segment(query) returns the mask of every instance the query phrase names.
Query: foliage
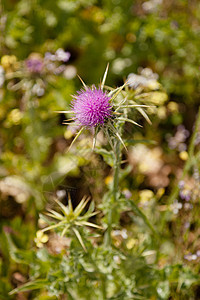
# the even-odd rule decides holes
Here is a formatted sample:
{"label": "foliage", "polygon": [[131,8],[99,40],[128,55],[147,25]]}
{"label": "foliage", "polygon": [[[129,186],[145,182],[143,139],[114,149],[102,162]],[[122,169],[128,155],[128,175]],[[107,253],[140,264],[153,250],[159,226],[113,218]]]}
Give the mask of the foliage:
{"label": "foliage", "polygon": [[[75,0],[44,1],[26,0],[1,0],[0,5],[0,127],[0,228],[0,299],[162,299],[199,299],[199,268],[200,246],[199,237],[200,135],[199,88],[200,6],[197,0],[188,1],[126,0]],[[101,77],[100,86],[112,99],[112,117],[93,129],[81,128],[66,118],[70,118],[72,96],[83,84],[75,75],[80,75],[88,86],[97,85]],[[110,66],[102,76],[108,62]]]}

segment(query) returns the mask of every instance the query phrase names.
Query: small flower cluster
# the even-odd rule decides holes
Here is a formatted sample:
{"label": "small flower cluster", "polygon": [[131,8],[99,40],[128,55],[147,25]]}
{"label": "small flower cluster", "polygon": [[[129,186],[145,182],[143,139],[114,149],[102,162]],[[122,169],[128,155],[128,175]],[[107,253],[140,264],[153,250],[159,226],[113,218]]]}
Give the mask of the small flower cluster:
{"label": "small flower cluster", "polygon": [[68,52],[65,51],[61,48],[60,48],[56,50],[55,54],[53,54],[50,52],[46,52],[45,55],[45,59],[52,61],[58,61],[67,62],[69,59],[71,55],[70,52],[66,51]]}
{"label": "small flower cluster", "polygon": [[200,250],[197,250],[195,254],[190,253],[185,255],[184,258],[185,260],[189,261],[193,261],[197,260],[200,256]]}
{"label": "small flower cluster", "polygon": [[6,73],[8,73],[18,70],[20,67],[20,65],[15,55],[5,55],[1,57],[1,65]]}
{"label": "small flower cluster", "polygon": [[1,65],[0,67],[0,89],[3,85],[5,80],[4,72],[5,73],[4,69]]}
{"label": "small flower cluster", "polygon": [[59,74],[65,71],[65,64],[59,64],[61,63],[65,63],[69,61],[70,56],[71,56],[69,52],[65,52],[64,50],[60,48],[53,54],[49,52],[46,52],[44,57],[37,53],[32,53],[29,57],[25,62],[25,66],[27,70],[30,74],[39,74],[37,75],[48,74],[46,73],[51,72],[54,74]]}
{"label": "small flower cluster", "polygon": [[177,130],[174,136],[169,136],[167,137],[168,143],[170,149],[175,149],[179,151],[179,152],[186,151],[187,148],[186,141],[189,136],[189,131],[185,129],[184,125],[179,125],[177,128]]}
{"label": "small flower cluster", "polygon": [[181,199],[187,201],[187,202],[191,201],[195,202],[199,200],[200,191],[200,187],[199,183],[200,181],[199,172],[200,171],[196,170],[192,173],[194,174],[190,177],[180,181],[179,184],[179,195]]}
{"label": "small flower cluster", "polygon": [[191,192],[190,186],[186,184],[182,179],[179,183],[179,188],[180,190],[179,195],[182,200],[189,201],[191,198],[192,190]]}
{"label": "small flower cluster", "polygon": [[129,74],[128,78],[129,80],[129,86],[134,89],[136,89],[139,87],[144,87],[152,89],[156,89],[159,87],[159,83],[157,82],[158,78],[158,74],[153,72],[150,68],[145,68],[140,70],[140,75],[135,74],[133,73]]}
{"label": "small flower cluster", "polygon": [[173,204],[170,205],[170,209],[172,210],[174,214],[178,214],[179,212],[179,210],[181,210],[183,206],[181,202],[178,202],[176,199]]}
{"label": "small flower cluster", "polygon": [[166,187],[169,183],[169,177],[168,177],[171,171],[171,170],[170,166],[166,165],[162,158],[163,152],[161,148],[157,146],[153,148],[149,148],[145,145],[141,144],[136,144],[129,152],[129,160],[132,165],[133,163],[133,165],[135,169],[136,165],[140,172],[146,176],[147,176],[148,182],[150,186],[158,188],[161,187]]}
{"label": "small flower cluster", "polygon": [[111,233],[111,235],[113,239],[115,246],[119,247],[123,241],[128,239],[128,233],[126,229],[125,228],[121,230],[113,230]]}
{"label": "small flower cluster", "polygon": [[178,202],[178,200],[174,200],[176,201],[174,203],[170,205],[170,209],[172,210],[174,214],[178,214],[181,209],[184,209],[185,211],[192,210],[193,206],[190,202],[189,204],[188,202],[183,204],[182,202]]}
{"label": "small flower cluster", "polygon": [[200,145],[200,125],[197,131],[195,142],[195,146]]}
{"label": "small flower cluster", "polygon": [[150,1],[146,1],[142,4],[142,8],[143,8],[145,12],[149,13],[156,12],[161,4],[162,4],[163,0],[148,0]]}
{"label": "small flower cluster", "polygon": [[[40,97],[44,95],[46,89],[48,84],[54,78],[53,75],[61,75],[70,80],[76,76],[76,68],[72,65],[66,65],[70,58],[71,54],[67,51],[64,51],[61,47],[54,54],[47,51],[43,57],[40,53],[31,53],[28,58],[23,61],[17,61],[16,56],[12,55],[11,56],[7,55],[2,56],[1,60],[0,71],[0,88],[4,83],[5,81],[8,82],[7,88],[14,91],[18,90],[22,90],[23,92],[28,91],[31,96],[35,96]],[[15,79],[15,78],[17,78],[17,83]]]}
{"label": "small flower cluster", "polygon": [[43,61],[40,57],[36,58],[38,57],[32,57],[31,59],[31,57],[25,61],[26,66],[27,70],[31,73],[41,73],[41,72],[43,69],[44,65]]}

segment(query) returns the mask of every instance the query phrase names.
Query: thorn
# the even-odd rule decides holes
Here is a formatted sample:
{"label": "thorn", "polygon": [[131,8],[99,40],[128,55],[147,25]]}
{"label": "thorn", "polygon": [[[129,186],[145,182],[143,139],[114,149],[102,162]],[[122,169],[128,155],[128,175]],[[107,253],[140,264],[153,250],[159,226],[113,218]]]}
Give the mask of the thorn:
{"label": "thorn", "polygon": [[86,90],[87,88],[87,86],[79,75],[77,73],[77,76],[85,88]]}

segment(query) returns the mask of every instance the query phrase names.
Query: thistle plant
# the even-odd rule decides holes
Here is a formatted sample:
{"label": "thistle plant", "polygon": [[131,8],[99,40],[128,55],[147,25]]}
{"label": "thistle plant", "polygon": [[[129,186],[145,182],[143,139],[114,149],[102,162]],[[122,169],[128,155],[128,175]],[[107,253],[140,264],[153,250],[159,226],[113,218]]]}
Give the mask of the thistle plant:
{"label": "thistle plant", "polygon": [[85,129],[91,129],[93,132],[93,151],[95,147],[97,135],[100,130],[102,130],[107,138],[112,150],[113,170],[113,180],[112,189],[108,194],[107,201],[109,204],[109,209],[104,212],[107,220],[106,229],[107,229],[104,236],[104,241],[107,246],[111,245],[111,233],[113,225],[113,216],[116,212],[116,207],[120,206],[118,202],[120,197],[119,184],[119,178],[121,162],[121,145],[128,151],[122,137],[123,125],[128,122],[141,127],[138,123],[128,117],[129,110],[136,108],[149,123],[150,121],[144,109],[150,106],[136,102],[140,97],[133,95],[131,99],[127,87],[130,81],[126,81],[122,86],[114,89],[104,85],[107,77],[109,65],[107,65],[102,81],[98,88],[94,84],[92,87],[88,87],[80,77],[79,77],[84,87],[74,95],[71,105],[72,110],[64,111],[58,111],[58,113],[65,113],[73,115],[71,119],[64,121],[64,124],[72,124],[81,127],[71,144],[70,148]]}
{"label": "thistle plant", "polygon": [[130,101],[126,95],[122,93],[123,89],[128,85],[128,81],[121,86],[115,89],[109,87],[105,87],[105,83],[108,71],[108,64],[104,74],[103,79],[98,88],[94,85],[91,88],[86,85],[83,80],[79,77],[84,87],[74,95],[71,105],[72,110],[62,111],[56,111],[59,113],[67,113],[72,115],[71,119],[64,121],[64,124],[76,125],[81,127],[71,144],[70,148],[79,136],[80,136],[84,129],[92,129],[93,133],[93,149],[94,149],[98,132],[102,129],[109,142],[111,146],[113,151],[116,153],[115,147],[112,141],[114,139],[111,137],[116,137],[124,147],[127,150],[126,146],[122,139],[121,134],[118,129],[118,123],[130,122],[135,125],[141,126],[132,119],[127,118],[127,112],[125,112],[127,109],[137,107],[137,108],[148,107],[147,105],[137,104],[133,101]]}
{"label": "thistle plant", "polygon": [[[195,123],[195,117],[199,104],[200,74],[199,1],[170,1],[154,0],[132,1],[83,1],[52,1],[1,0],[0,5],[0,116],[0,230],[0,300],[197,300],[200,296],[200,108]],[[112,61],[111,71],[105,63],[106,58]],[[78,71],[81,75],[80,82],[74,79]],[[170,94],[169,102],[164,89]],[[62,115],[54,114],[58,110]],[[159,75],[163,86],[158,81]]]}
{"label": "thistle plant", "polygon": [[[129,89],[129,81],[114,89],[105,85],[108,69],[108,65],[99,86],[88,86],[81,80],[83,88],[74,95],[71,104],[71,109],[57,112],[69,114],[70,118],[63,123],[81,127],[70,144],[70,149],[84,130],[90,130],[93,135],[93,151],[103,156],[106,162],[105,156],[109,157],[109,164],[112,168],[112,181],[99,206],[101,210],[101,223],[102,227],[90,221],[96,214],[94,202],[90,204],[88,210],[86,210],[89,198],[85,196],[75,208],[69,194],[67,207],[61,201],[55,200],[61,211],[49,209],[45,216],[41,214],[41,218],[49,225],[41,229],[36,235],[37,254],[32,253],[27,255],[35,257],[37,268],[42,271],[36,271],[29,282],[13,290],[11,294],[21,291],[44,288],[48,290],[49,294],[55,296],[59,299],[60,295],[66,294],[70,299],[148,299],[157,293],[154,285],[148,280],[155,280],[161,271],[155,269],[151,270],[151,279],[149,275],[150,269],[145,260],[140,253],[144,251],[139,246],[135,254],[128,250],[130,245],[121,250],[115,244],[113,237],[113,231],[120,228],[119,222],[120,214],[125,211],[131,211],[139,217],[151,232],[153,238],[157,237],[155,230],[146,216],[137,206],[132,199],[124,197],[120,188],[121,178],[124,171],[121,170],[121,159],[123,150],[125,155],[129,144],[123,137],[125,122],[140,126],[131,116],[133,112],[138,112],[150,123],[149,117],[144,109],[151,107],[144,102],[148,95],[147,91],[143,92],[141,88],[134,90]],[[64,238],[64,237],[72,240],[62,254],[52,256],[48,251],[48,245],[41,248],[43,241],[51,240],[50,230]],[[104,148],[95,146],[97,135],[101,130],[109,143]],[[137,282],[143,273],[142,284]],[[99,229],[98,240],[90,239],[96,237]],[[44,256],[44,260],[37,258]],[[151,284],[150,288],[143,288]],[[88,231],[88,227],[93,230]],[[44,263],[46,265],[43,272]]]}
{"label": "thistle plant", "polygon": [[75,234],[75,235],[79,241],[84,250],[87,251],[80,233],[79,232],[78,227],[85,226],[102,229],[101,228],[101,227],[93,223],[89,222],[88,223],[88,219],[98,214],[98,212],[94,212],[94,204],[92,201],[86,213],[82,214],[84,210],[90,199],[90,197],[88,197],[84,196],[76,208],[74,210],[73,208],[71,198],[69,193],[68,195],[68,205],[66,206],[56,199],[55,200],[58,205],[59,205],[61,212],[61,213],[58,212],[54,210],[50,209],[48,211],[46,214],[47,215],[53,219],[53,221],[48,221],[42,214],[41,216],[44,220],[51,224],[49,224],[49,226],[41,230],[41,232],[45,232],[53,229],[56,230],[61,231],[61,237],[68,235],[71,233]]}
{"label": "thistle plant", "polygon": [[24,61],[17,61],[17,58],[13,55],[11,56],[5,55],[1,58],[1,62],[2,66],[5,71],[4,78],[8,83],[8,87],[12,92],[21,91],[25,92],[23,101],[24,109],[28,107],[28,102],[38,97],[42,97],[48,91],[49,85],[52,82],[56,75],[60,75],[64,76],[64,72],[66,69],[65,65],[68,61],[71,55],[69,52],[65,52],[64,50],[60,48],[54,54],[47,52],[44,57],[38,53],[31,53],[28,58]]}

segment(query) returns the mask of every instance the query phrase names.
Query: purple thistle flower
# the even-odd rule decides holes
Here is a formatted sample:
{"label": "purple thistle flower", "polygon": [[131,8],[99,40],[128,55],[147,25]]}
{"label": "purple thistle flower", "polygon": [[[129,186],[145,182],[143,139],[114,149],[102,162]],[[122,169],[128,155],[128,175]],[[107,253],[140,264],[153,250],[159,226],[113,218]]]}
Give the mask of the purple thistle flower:
{"label": "purple thistle flower", "polygon": [[85,90],[83,89],[77,92],[77,93],[78,94],[73,96],[72,106],[73,112],[75,115],[74,119],[79,124],[83,126],[92,127],[94,127],[98,125],[102,125],[105,123],[106,119],[111,117],[112,113],[112,107],[109,101],[111,98],[107,96],[105,92],[104,93],[101,89],[97,89],[94,85],[92,88],[86,88]]}
{"label": "purple thistle flower", "polygon": [[[84,87],[85,88],[77,92],[77,94],[72,96],[73,98],[71,105],[72,110],[58,111],[56,112],[61,113],[69,113],[74,115],[73,120],[74,120],[73,125],[77,125],[81,127],[81,128],[77,133],[70,146],[70,149],[74,143],[81,134],[84,129],[88,127],[93,130],[93,148],[94,150],[99,127],[101,127],[108,139],[111,146],[114,152],[112,140],[112,136],[117,138],[127,151],[126,146],[123,141],[121,137],[115,122],[117,120],[120,122],[129,122],[139,126],[136,122],[126,117],[117,117],[122,113],[117,113],[118,110],[125,107],[122,104],[126,103],[127,97],[126,97],[118,103],[112,104],[119,93],[121,93],[127,83],[113,90],[108,94],[102,91],[105,83],[109,65],[107,65],[102,81],[99,88],[94,85],[90,88],[86,86],[82,79],[78,76]],[[72,119],[64,120],[63,124],[67,125]]]}

